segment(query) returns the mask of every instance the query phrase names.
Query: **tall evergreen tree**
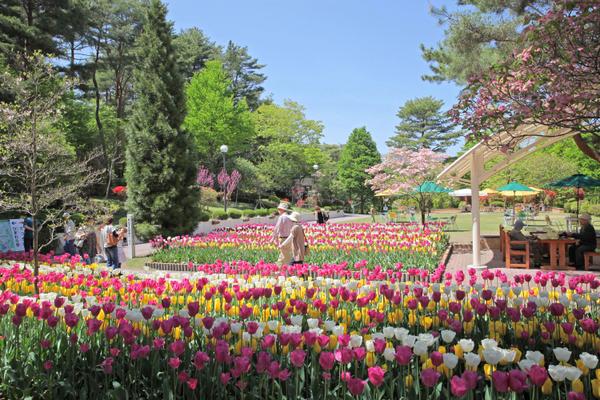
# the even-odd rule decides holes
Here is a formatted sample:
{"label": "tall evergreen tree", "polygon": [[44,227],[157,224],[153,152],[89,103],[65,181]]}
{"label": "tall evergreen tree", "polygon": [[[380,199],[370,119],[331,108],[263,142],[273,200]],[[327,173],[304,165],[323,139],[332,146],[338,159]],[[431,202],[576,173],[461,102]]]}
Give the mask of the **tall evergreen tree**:
{"label": "tall evergreen tree", "polygon": [[399,110],[397,115],[400,119],[400,124],[396,126],[396,134],[387,141],[388,146],[397,148],[404,147],[415,151],[423,148],[427,148],[437,152],[442,152],[455,143],[461,134],[461,131],[455,131],[450,119],[446,113],[440,112],[444,102],[430,96],[408,100]]}
{"label": "tall evergreen tree", "polygon": [[260,97],[264,89],[261,85],[266,80],[266,76],[259,71],[266,66],[258,63],[257,59],[250,56],[247,47],[242,47],[230,41],[222,56],[223,62],[223,67],[230,77],[231,83],[231,89],[233,93],[235,102],[237,103],[245,99],[250,110],[254,111],[261,105]]}
{"label": "tall evergreen tree", "polygon": [[142,34],[138,41],[139,57],[134,75],[134,87],[136,95],[127,135],[128,142],[126,151],[127,161],[126,176],[128,191],[127,205],[129,210],[136,214],[136,220],[160,229],[166,234],[178,234],[191,231],[199,219],[198,198],[197,193],[193,188],[196,176],[194,149],[191,138],[181,127],[185,113],[185,102],[183,88],[183,81],[178,70],[172,43],[172,24],[166,21],[167,8],[158,0],[152,0],[148,8]]}
{"label": "tall evergreen tree", "polygon": [[356,198],[359,202],[360,212],[364,213],[366,203],[373,198],[373,192],[370,187],[366,185],[366,180],[372,177],[365,171],[369,168],[381,162],[381,156],[377,149],[376,145],[366,127],[361,127],[353,130],[348,140],[347,144],[343,147],[338,164],[338,182],[342,189],[346,191],[351,198]]}

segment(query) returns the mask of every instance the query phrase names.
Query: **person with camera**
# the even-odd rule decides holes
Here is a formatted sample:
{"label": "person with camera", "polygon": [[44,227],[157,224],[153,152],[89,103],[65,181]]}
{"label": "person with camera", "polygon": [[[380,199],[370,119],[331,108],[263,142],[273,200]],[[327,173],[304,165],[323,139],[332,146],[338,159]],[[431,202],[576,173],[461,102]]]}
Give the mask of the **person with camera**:
{"label": "person with camera", "polygon": [[107,262],[107,268],[118,269],[120,267],[118,248],[118,244],[125,236],[127,232],[127,228],[120,228],[113,225],[113,218],[108,218],[105,225],[101,231],[102,240],[104,244],[104,250]]}

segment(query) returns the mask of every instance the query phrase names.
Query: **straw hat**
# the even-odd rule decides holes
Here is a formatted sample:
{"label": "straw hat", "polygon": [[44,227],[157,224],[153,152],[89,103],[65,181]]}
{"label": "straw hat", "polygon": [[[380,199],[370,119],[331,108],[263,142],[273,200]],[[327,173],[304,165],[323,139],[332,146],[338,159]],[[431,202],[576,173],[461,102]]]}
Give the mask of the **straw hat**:
{"label": "straw hat", "polygon": [[290,220],[294,222],[299,222],[300,214],[297,212],[292,212],[289,217]]}
{"label": "straw hat", "polygon": [[279,204],[277,208],[278,209],[286,211],[288,211],[289,207],[290,206],[286,203],[283,202]]}
{"label": "straw hat", "polygon": [[581,220],[585,220],[589,222],[591,221],[591,215],[587,213],[583,213],[579,215],[579,219]]}

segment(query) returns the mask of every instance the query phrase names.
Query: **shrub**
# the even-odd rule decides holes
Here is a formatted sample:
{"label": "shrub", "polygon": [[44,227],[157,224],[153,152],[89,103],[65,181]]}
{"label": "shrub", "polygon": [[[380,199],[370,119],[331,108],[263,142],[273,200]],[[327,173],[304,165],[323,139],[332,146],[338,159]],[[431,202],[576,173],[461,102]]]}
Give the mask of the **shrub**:
{"label": "shrub", "polygon": [[135,231],[136,237],[145,242],[159,235],[160,231],[160,227],[158,226],[147,223],[140,223],[135,225]]}
{"label": "shrub", "polygon": [[244,212],[243,210],[243,215],[250,218],[255,217],[257,215],[257,211],[255,210],[245,210]]}
{"label": "shrub", "polygon": [[200,214],[199,221],[204,222],[209,221],[210,219],[210,214],[206,213],[207,212],[203,212]]}
{"label": "shrub", "polygon": [[214,211],[213,214],[213,218],[215,218],[221,220],[226,220],[229,218],[229,214],[227,212],[220,210],[218,211]]}
{"label": "shrub", "polygon": [[228,214],[231,219],[237,219],[241,218],[242,214],[242,212],[235,210],[233,211],[229,211]]}
{"label": "shrub", "polygon": [[265,216],[269,215],[269,210],[267,209],[257,209],[256,211],[256,215],[259,216]]}
{"label": "shrub", "polygon": [[218,195],[217,191],[211,188],[205,187],[201,187],[200,192],[200,199],[202,204],[207,205],[215,204],[217,203]]}
{"label": "shrub", "polygon": [[118,220],[119,224],[119,226],[123,227],[127,227],[127,217],[123,217]]}

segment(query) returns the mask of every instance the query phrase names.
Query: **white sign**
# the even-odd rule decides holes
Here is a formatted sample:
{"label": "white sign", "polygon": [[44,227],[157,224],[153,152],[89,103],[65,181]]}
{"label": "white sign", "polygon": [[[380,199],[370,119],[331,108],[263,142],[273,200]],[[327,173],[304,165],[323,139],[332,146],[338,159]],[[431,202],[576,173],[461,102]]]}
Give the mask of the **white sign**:
{"label": "white sign", "polygon": [[12,219],[9,220],[13,234],[14,242],[15,248],[14,246],[14,251],[24,251],[24,232],[25,234],[24,225],[24,219]]}
{"label": "white sign", "polygon": [[16,252],[24,251],[24,219],[12,219],[10,220],[0,220],[0,252],[7,252],[11,251]]}

